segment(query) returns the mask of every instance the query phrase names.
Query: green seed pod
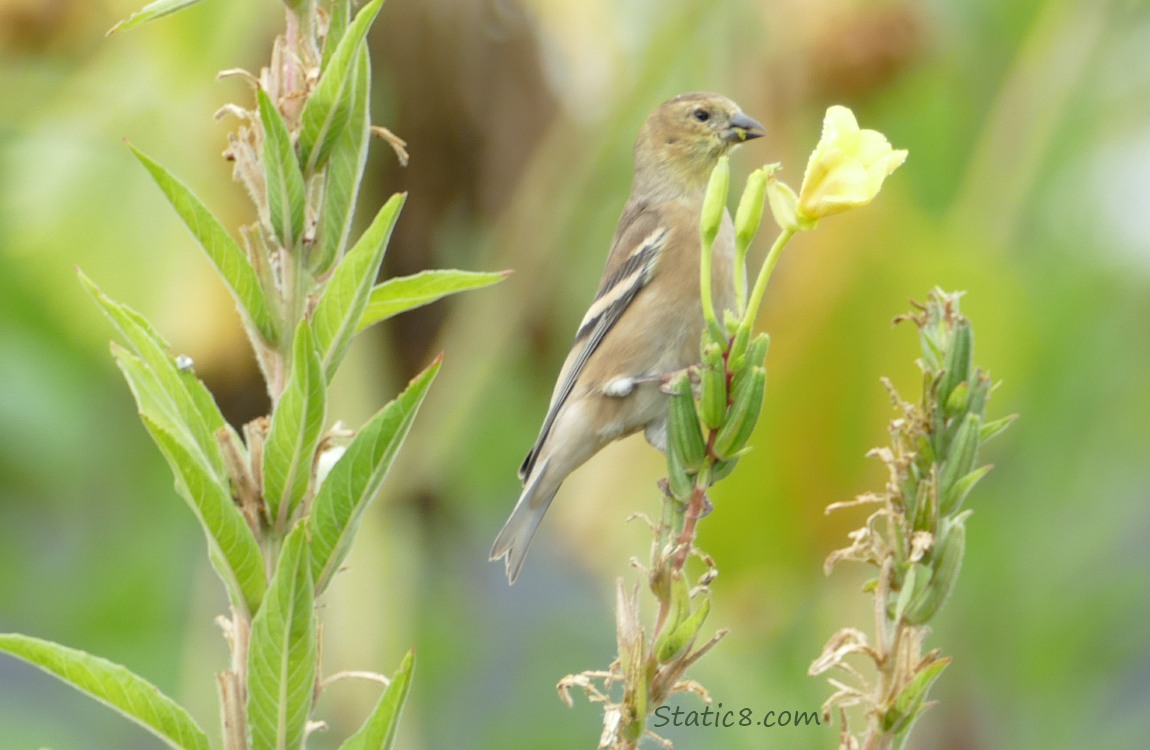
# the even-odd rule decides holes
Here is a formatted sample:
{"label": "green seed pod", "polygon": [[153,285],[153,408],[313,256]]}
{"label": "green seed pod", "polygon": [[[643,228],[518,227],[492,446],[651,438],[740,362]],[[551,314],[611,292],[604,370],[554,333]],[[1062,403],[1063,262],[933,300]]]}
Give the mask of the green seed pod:
{"label": "green seed pod", "polygon": [[956,490],[959,480],[971,473],[976,462],[980,442],[981,420],[976,414],[967,414],[957,431],[939,475],[938,488],[938,496],[940,500],[940,514],[949,515],[957,509],[958,496]]}
{"label": "green seed pod", "polygon": [[908,495],[906,500],[913,501],[913,507],[908,509],[908,515],[911,521],[912,529],[916,531],[923,531],[932,528],[934,524],[934,505],[931,493],[931,483],[922,481],[917,484],[913,497]]}
{"label": "green seed pod", "polygon": [[686,653],[692,645],[710,610],[710,596],[703,592],[703,600],[697,609],[674,629],[668,629],[665,635],[656,646],[656,655],[659,662],[666,663],[676,660]]}
{"label": "green seed pod", "polygon": [[701,467],[706,456],[706,447],[697,416],[689,379],[685,373],[678,376],[671,385],[672,393],[669,406],[668,421],[668,454],[677,454],[683,467],[687,473],[697,472]]}
{"label": "green seed pod", "polygon": [[956,481],[940,504],[947,514],[953,513],[961,507],[966,497],[974,486],[991,470],[992,466],[988,464],[972,471]]}
{"label": "green seed pod", "polygon": [[939,385],[938,402],[945,404],[951,393],[959,383],[970,380],[972,363],[973,347],[973,335],[970,323],[964,318],[960,318],[952,334],[944,356],[943,363],[944,372]]}
{"label": "green seed pod", "polygon": [[751,435],[757,422],[764,398],[766,375],[765,368],[758,366],[750,366],[733,391],[732,403],[725,422],[718,432],[713,445],[715,456],[720,459],[730,458],[744,447]]}
{"label": "green seed pod", "polygon": [[730,392],[734,392],[750,370],[750,366],[762,366],[765,361],[770,339],[768,334],[762,333],[747,345],[744,356],[733,358],[733,351],[729,361],[729,369],[732,374]]}
{"label": "green seed pod", "polygon": [[733,371],[743,362],[750,339],[751,328],[749,324],[743,325],[741,324],[732,337],[730,344],[727,360]]}
{"label": "green seed pod", "polygon": [[700,386],[699,419],[708,429],[714,430],[721,426],[727,410],[727,383],[725,365],[721,349],[717,344],[709,344],[706,349],[703,362],[700,368]]}
{"label": "green seed pod", "polygon": [[761,333],[751,343],[747,352],[746,361],[751,364],[757,366],[764,366],[766,356],[769,348],[770,340],[769,334]]}
{"label": "green seed pod", "polygon": [[975,370],[970,383],[970,394],[968,398],[967,409],[967,413],[975,414],[981,417],[985,417],[985,408],[991,388],[990,377],[979,368]]}
{"label": "green seed pod", "polygon": [[711,472],[710,477],[712,484],[717,483],[731,474],[738,463],[738,457],[717,461],[713,465]]}
{"label": "green seed pod", "polygon": [[670,446],[667,453],[668,483],[671,494],[677,500],[684,503],[688,501],[694,488],[694,479],[688,472],[683,463],[681,455]]}
{"label": "green seed pod", "polygon": [[950,524],[943,532],[941,540],[934,551],[932,567],[934,572],[927,587],[909,603],[904,613],[904,619],[911,624],[920,625],[929,621],[943,605],[952,593],[961,567],[965,543],[965,525],[961,520]]}
{"label": "green seed pod", "polygon": [[673,630],[689,617],[691,613],[690,594],[685,575],[680,571],[674,571],[672,575],[671,592],[671,614],[665,629],[668,632]]}

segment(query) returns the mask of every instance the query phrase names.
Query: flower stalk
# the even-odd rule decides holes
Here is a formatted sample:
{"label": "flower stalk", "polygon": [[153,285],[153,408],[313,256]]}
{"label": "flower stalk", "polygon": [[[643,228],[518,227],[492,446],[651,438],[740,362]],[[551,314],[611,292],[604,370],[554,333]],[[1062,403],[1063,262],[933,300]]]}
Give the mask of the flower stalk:
{"label": "flower stalk", "polygon": [[[710,704],[707,689],[685,677],[686,670],[709,651],[728,633],[723,629],[703,638],[702,632],[711,607],[711,586],[718,573],[714,560],[695,545],[699,521],[713,509],[708,495],[712,486],[730,474],[748,448],[765,397],[768,335],[751,335],[768,283],[784,248],[797,232],[814,228],[820,217],[872,201],[883,181],[858,165],[882,159],[883,178],[901,164],[906,152],[880,153],[874,138],[850,129],[840,115],[828,111],[822,138],[809,163],[802,194],[813,196],[803,208],[796,193],[776,178],[780,165],[766,165],[749,175],[735,215],[735,310],[725,310],[721,325],[712,304],[712,246],[725,211],[730,177],[728,158],[722,157],[711,174],[701,218],[700,293],[705,325],[700,344],[700,364],[668,376],[663,389],[670,395],[668,410],[667,475],[659,484],[664,499],[658,523],[636,513],[649,524],[653,538],[647,565],[635,564],[645,575],[645,584],[657,603],[655,619],[649,631],[640,624],[638,612],[639,585],[629,590],[620,577],[616,586],[616,624],[618,656],[606,671],[589,671],[565,677],[557,686],[561,697],[571,706],[571,689],[582,689],[591,701],[602,704],[604,721],[599,747],[604,750],[633,750],[646,735],[669,749],[671,743],[647,728],[647,718],[673,695],[691,691]],[[745,260],[768,201],[780,230],[758,272],[751,294],[747,296]],[[687,570],[692,557],[701,563],[701,572]]]}
{"label": "flower stalk", "polygon": [[[878,457],[887,467],[889,479],[883,492],[862,494],[855,501],[831,504],[828,511],[861,505],[878,505],[863,527],[849,534],[852,544],[829,555],[825,567],[828,575],[838,562],[848,560],[877,567],[878,576],[867,585],[874,602],[874,633],[870,636],[854,628],[843,628],[830,639],[809,670],[813,676],[840,669],[852,682],[830,679],[836,691],[822,707],[827,721],[837,709],[842,725],[840,750],[886,750],[903,747],[917,718],[932,704],[927,701],[928,690],[951,661],[936,650],[923,652],[929,624],[953,593],[962,562],[969,510],[961,510],[968,493],[991,467],[976,467],[981,446],[1008,427],[1014,417],[985,422],[986,403],[992,389],[989,374],[973,365],[973,330],[959,309],[959,294],[934,289],[925,304],[916,304],[914,311],[895,320],[912,322],[918,327],[922,356],[917,362],[923,374],[923,391],[918,403],[906,401],[883,379],[898,415],[890,424],[891,445],[873,450],[867,455]],[[846,708],[859,705],[866,708],[866,730],[851,732]],[[868,661],[874,673],[870,678],[847,661],[849,656]]]}

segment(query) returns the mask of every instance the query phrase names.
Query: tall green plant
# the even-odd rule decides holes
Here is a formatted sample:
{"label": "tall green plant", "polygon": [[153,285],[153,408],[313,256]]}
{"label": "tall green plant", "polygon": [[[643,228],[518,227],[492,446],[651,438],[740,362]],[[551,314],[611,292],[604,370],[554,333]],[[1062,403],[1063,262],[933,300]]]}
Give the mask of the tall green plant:
{"label": "tall green plant", "polygon": [[[890,424],[891,445],[873,449],[869,454],[883,460],[890,477],[882,492],[863,494],[853,501],[832,504],[827,511],[860,505],[877,506],[860,529],[850,533],[851,545],[830,554],[824,566],[828,574],[839,561],[857,561],[877,568],[877,575],[865,585],[873,598],[874,630],[872,636],[850,626],[835,632],[809,670],[813,676],[839,669],[847,681],[829,678],[836,691],[822,707],[828,722],[837,708],[841,719],[840,750],[892,750],[904,746],[918,717],[932,704],[927,701],[929,690],[950,662],[938,649],[923,653],[929,625],[954,590],[964,557],[967,519],[972,511],[962,509],[969,492],[993,467],[979,464],[981,446],[1007,428],[1017,415],[986,421],[986,407],[992,388],[989,374],[974,364],[974,335],[970,322],[959,311],[960,294],[934,289],[926,301],[895,321],[910,321],[917,325],[921,349],[922,393],[917,402],[905,401],[884,378],[898,415]],[[845,708],[857,705],[866,706],[866,730],[852,733]],[[873,674],[855,668],[847,658],[871,663]]]}
{"label": "tall green plant", "polygon": [[[0,634],[0,650],[34,664],[138,723],[174,749],[302,748],[316,725],[312,710],[326,682],[320,676],[317,602],[347,554],[365,509],[379,490],[440,366],[439,357],[351,437],[328,416],[328,388],[356,335],[374,323],[452,293],[495,283],[507,274],[443,270],[375,283],[404,195],[393,196],[378,211],[366,230],[352,242],[353,217],[371,133],[387,137],[403,161],[402,142],[369,122],[370,61],[365,37],[384,0],[373,0],[353,14],[350,0],[286,0],[286,30],[275,42],[270,63],[258,75],[244,74],[254,90],[254,106],[225,108],[241,120],[226,154],[255,206],[258,220],[233,236],[189,188],[147,155],[132,149],[202,247],[235,300],[272,400],[272,414],[243,426],[242,436],[228,424],[187,358],[171,356],[168,345],[141,314],[105,295],[82,273],[82,283],[119,332],[124,344],[112,344],[112,353],[134,395],[141,419],[174,473],[176,488],[203,528],[210,561],[227,590],[231,612],[221,620],[231,654],[230,668],[218,675],[223,743],[214,745],[188,712],[138,675],[101,658],[26,635]],[[388,684],[361,728],[340,746],[346,750],[390,747],[412,674],[413,655],[409,652]],[[192,5],[197,0],[157,0],[112,30],[127,29]]]}

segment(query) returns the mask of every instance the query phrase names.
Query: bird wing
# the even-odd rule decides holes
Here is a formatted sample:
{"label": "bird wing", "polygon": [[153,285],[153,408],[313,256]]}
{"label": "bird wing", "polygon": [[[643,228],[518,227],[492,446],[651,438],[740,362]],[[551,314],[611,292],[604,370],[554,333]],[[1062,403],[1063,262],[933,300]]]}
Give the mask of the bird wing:
{"label": "bird wing", "polygon": [[536,442],[520,467],[519,476],[522,481],[530,474],[560,410],[566,402],[584,368],[607,334],[628,308],[643,287],[649,283],[671,230],[659,219],[658,213],[641,206],[626,209],[621,220],[598,293],[581,322],[570,354],[559,376],[549,409]]}

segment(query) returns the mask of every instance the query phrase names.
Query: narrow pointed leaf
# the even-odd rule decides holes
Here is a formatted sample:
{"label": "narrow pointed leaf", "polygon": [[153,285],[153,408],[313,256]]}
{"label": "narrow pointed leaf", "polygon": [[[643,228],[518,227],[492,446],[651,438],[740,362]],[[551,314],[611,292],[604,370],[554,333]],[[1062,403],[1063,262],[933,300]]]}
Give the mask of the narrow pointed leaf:
{"label": "narrow pointed leaf", "polygon": [[[360,46],[352,82],[354,90],[348,124],[334,141],[324,173],[322,206],[314,249],[308,265],[317,276],[326,272],[337,258],[341,256],[348,243],[360,184],[366,162],[370,137],[370,121],[368,109],[371,74],[369,57],[365,46]],[[337,3],[338,6],[346,7],[346,3]]]}
{"label": "narrow pointed leaf", "polygon": [[251,750],[281,750],[300,748],[311,709],[316,675],[316,629],[312,579],[304,526],[296,526],[286,538],[278,565],[263,605],[253,620],[249,650],[247,715]]}
{"label": "narrow pointed leaf", "polygon": [[133,28],[177,12],[202,1],[203,0],[158,0],[148,4],[141,9],[115,25],[108,31],[108,35]]}
{"label": "narrow pointed leaf", "polygon": [[373,288],[367,306],[359,322],[360,330],[401,313],[428,304],[451,294],[484,287],[500,282],[510,275],[511,271],[493,272],[475,272],[447,269],[424,271],[414,275],[389,279]]}
{"label": "narrow pointed leaf", "polygon": [[346,555],[365,509],[378,492],[428,390],[440,367],[441,356],[414,379],[396,399],[386,405],[363,426],[328,475],[316,495],[311,516],[312,530],[312,562],[317,594],[324,590]]}
{"label": "narrow pointed leaf", "polygon": [[926,697],[930,688],[950,662],[950,657],[944,657],[918,669],[911,680],[903,687],[886,713],[881,718],[883,729],[898,734],[905,732],[919,715],[929,707],[926,703]]}
{"label": "narrow pointed leaf", "polygon": [[350,9],[351,3],[347,0],[335,0],[329,4],[329,19],[327,32],[324,42],[321,66],[321,72],[325,70],[345,32],[350,22]]}
{"label": "narrow pointed leaf", "polygon": [[414,651],[409,651],[405,656],[397,672],[392,676],[391,680],[374,709],[360,729],[340,746],[339,750],[390,750],[393,745],[400,716],[410,689],[414,663]]}
{"label": "narrow pointed leaf", "polygon": [[[227,490],[219,485],[176,438],[146,416],[142,416],[145,425],[163,454],[176,478],[176,488],[196,516],[205,533],[209,548],[209,557],[228,590],[233,603],[237,608],[251,612],[257,611],[266,588],[263,557],[258,544],[249,526]],[[121,358],[121,368],[127,371],[133,368],[132,357],[126,354]]]}
{"label": "narrow pointed leaf", "polygon": [[305,189],[303,177],[286,124],[280,112],[262,87],[257,89],[259,114],[264,133],[263,148],[263,161],[265,169],[266,194],[271,228],[285,248],[295,247],[303,235],[305,216]]}
{"label": "narrow pointed leaf", "polygon": [[132,152],[149,172],[217,269],[234,297],[245,320],[255,327],[265,340],[272,343],[276,342],[276,334],[268,304],[255,271],[243,250],[218,220],[188,187],[139,150],[131,147]]}
{"label": "narrow pointed leaf", "polygon": [[326,386],[309,325],[306,320],[301,322],[294,341],[291,374],[288,384],[273,413],[269,433],[265,444],[262,470],[264,493],[269,520],[278,528],[283,528],[307,490],[311,479],[314,456],[323,428],[326,412]]}
{"label": "narrow pointed leaf", "polygon": [[984,444],[1000,434],[1004,431],[1018,418],[1019,414],[1013,414],[1006,417],[988,422],[982,425],[979,437],[981,443]]}
{"label": "narrow pointed leaf", "polygon": [[219,481],[225,481],[226,471],[215,433],[227,425],[211,394],[193,373],[180,370],[169,352],[169,345],[138,312],[109,298],[86,275],[79,273],[80,281],[123,336],[147,373],[147,377],[129,378],[139,411],[177,437],[186,449],[194,453]]}
{"label": "narrow pointed leaf", "polygon": [[316,345],[322,359],[324,372],[328,382],[333,377],[357,330],[357,325],[364,311],[393,229],[406,197],[405,192],[392,196],[379,211],[371,224],[339,264],[328,283],[315,311],[314,322]]}
{"label": "narrow pointed leaf", "polygon": [[184,708],[162,693],[153,685],[124,667],[93,655],[48,641],[18,634],[0,634],[0,650],[31,664],[102,703],[139,725],[163,741],[168,747],[180,750],[212,750],[207,736]]}
{"label": "narrow pointed leaf", "polygon": [[358,51],[384,0],[373,0],[360,10],[340,40],[301,114],[300,155],[305,174],[312,174],[323,166],[334,142],[348,122],[352,103],[352,82]]}

